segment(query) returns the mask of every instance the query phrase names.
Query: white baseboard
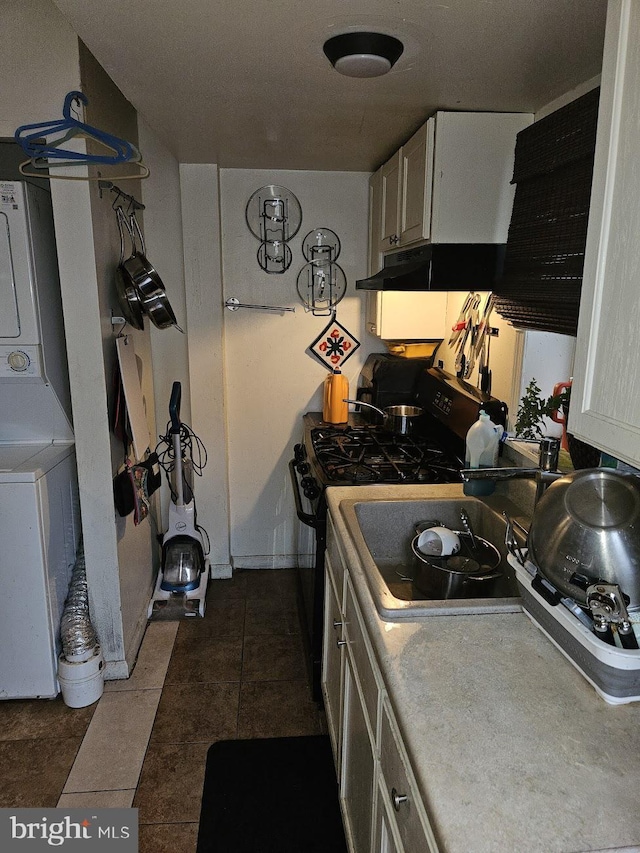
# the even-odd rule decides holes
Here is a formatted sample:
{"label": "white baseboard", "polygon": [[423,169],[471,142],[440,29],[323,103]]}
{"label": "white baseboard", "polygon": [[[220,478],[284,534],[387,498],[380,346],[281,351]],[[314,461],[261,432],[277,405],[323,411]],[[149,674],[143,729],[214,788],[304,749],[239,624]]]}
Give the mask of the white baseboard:
{"label": "white baseboard", "polygon": [[234,570],[239,569],[283,569],[296,568],[299,564],[298,559],[298,555],[252,555],[244,556],[232,557],[232,563]]}
{"label": "white baseboard", "polygon": [[224,579],[231,578],[233,570],[231,564],[210,564],[210,575],[211,579]]}

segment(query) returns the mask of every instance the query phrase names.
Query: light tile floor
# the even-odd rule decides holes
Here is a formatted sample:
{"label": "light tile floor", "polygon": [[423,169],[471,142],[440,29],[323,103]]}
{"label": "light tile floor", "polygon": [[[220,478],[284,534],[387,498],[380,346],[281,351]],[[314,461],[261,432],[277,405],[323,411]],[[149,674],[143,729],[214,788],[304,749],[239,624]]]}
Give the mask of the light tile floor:
{"label": "light tile floor", "polygon": [[305,735],[325,731],[324,717],[310,697],[305,670],[297,608],[294,570],[237,571],[232,579],[210,582],[205,618],[173,622],[150,622],[132,675],[127,681],[107,682],[102,698],[88,709],[68,709],[62,701],[24,700],[0,703],[0,806],[133,806],[139,809],[140,853],[195,853],[206,754],[210,745],[219,739]]}

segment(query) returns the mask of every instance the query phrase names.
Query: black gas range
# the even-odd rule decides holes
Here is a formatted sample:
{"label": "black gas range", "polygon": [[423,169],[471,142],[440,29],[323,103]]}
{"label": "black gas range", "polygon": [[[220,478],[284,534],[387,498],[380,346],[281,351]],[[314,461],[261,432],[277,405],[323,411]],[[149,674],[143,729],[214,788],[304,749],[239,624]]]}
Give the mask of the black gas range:
{"label": "black gas range", "polygon": [[303,440],[294,446],[294,455],[289,464],[298,519],[314,530],[315,548],[312,566],[299,568],[299,585],[308,643],[308,657],[313,696],[318,703],[322,701],[320,688],[324,586],[324,556],[326,545],[326,487],[369,485],[461,483],[465,440],[468,429],[477,419],[481,407],[490,412],[493,422],[506,424],[507,408],[505,404],[438,368],[429,368],[420,372],[416,379],[412,400],[424,411],[409,435],[401,435],[383,429],[378,414],[350,413],[348,423],[337,425],[324,423],[321,413],[305,413]]}

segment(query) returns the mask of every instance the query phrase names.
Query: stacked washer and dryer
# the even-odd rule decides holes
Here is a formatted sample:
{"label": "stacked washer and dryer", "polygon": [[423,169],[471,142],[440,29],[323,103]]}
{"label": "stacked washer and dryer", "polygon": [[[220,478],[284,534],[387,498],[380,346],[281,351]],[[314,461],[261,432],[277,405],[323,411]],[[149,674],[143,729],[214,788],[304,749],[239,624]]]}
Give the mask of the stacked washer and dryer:
{"label": "stacked washer and dryer", "polygon": [[0,586],[0,699],[42,697],[55,697],[58,693],[57,664],[60,651],[59,627],[81,529],[65,338],[50,192],[24,181],[0,180]]}

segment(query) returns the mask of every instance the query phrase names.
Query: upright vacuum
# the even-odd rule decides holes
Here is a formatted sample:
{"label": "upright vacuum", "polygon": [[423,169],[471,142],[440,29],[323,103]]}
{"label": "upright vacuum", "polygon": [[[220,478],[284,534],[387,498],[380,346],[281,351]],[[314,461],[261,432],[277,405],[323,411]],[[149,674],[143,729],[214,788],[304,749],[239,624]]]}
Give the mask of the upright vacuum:
{"label": "upright vacuum", "polygon": [[193,490],[193,461],[191,457],[191,443],[194,438],[201,448],[201,442],[180,419],[181,383],[174,381],[169,405],[170,423],[169,435],[160,440],[168,446],[164,453],[159,454],[160,462],[170,479],[171,493],[167,530],[162,539],[162,559],[153,597],[149,606],[148,617],[153,618],[176,619],[191,616],[204,616],[209,569],[208,536],[197,523],[196,505]]}

